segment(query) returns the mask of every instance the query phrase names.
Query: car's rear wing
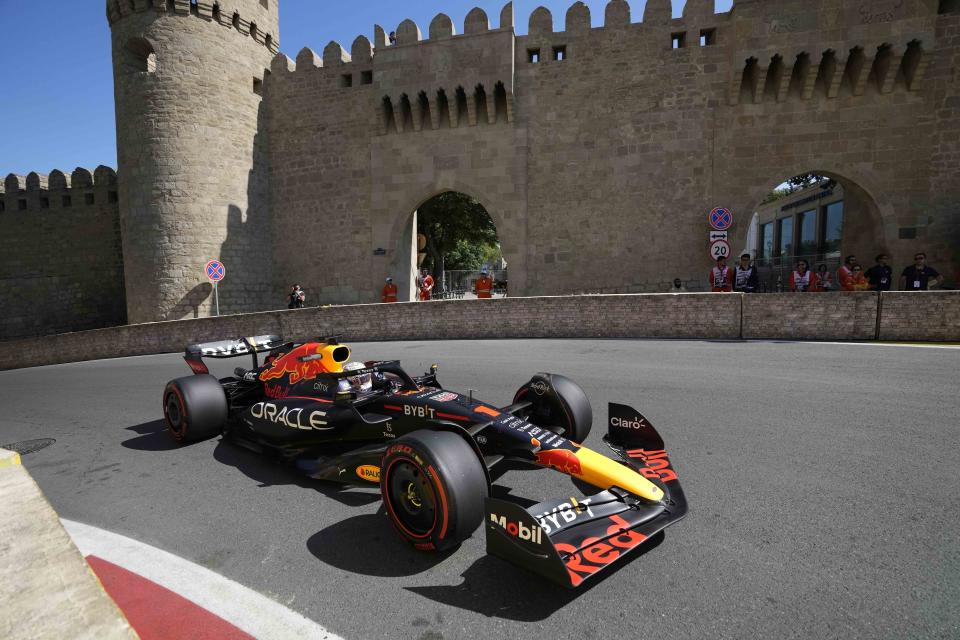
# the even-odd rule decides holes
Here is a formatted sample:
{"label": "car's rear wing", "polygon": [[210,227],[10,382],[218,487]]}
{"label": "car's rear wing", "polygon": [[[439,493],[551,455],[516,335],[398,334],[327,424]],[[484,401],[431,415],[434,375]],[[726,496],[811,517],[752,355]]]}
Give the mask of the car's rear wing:
{"label": "car's rear wing", "polygon": [[201,358],[230,358],[248,354],[252,356],[254,369],[260,367],[256,353],[269,352],[284,346],[282,337],[275,335],[260,335],[262,336],[245,337],[229,340],[192,344],[186,347],[184,359],[193,371],[198,374],[210,373]]}

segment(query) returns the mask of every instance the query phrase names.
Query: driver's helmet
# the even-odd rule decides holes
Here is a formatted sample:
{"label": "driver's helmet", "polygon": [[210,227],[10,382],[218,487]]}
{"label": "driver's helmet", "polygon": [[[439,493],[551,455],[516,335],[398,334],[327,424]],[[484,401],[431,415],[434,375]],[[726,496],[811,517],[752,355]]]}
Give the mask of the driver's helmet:
{"label": "driver's helmet", "polygon": [[[372,390],[372,380],[370,372],[354,376],[350,376],[341,380],[341,388],[345,381],[349,386],[349,389],[340,388],[343,390],[351,390],[355,392],[367,392]],[[346,363],[343,367],[343,371],[347,372],[365,369],[364,363],[355,361]]]}

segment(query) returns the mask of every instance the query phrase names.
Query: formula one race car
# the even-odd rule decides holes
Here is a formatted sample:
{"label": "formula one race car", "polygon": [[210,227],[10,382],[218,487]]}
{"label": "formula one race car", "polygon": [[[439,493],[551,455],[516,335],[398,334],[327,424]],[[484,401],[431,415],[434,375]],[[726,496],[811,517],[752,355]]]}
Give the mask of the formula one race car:
{"label": "formula one race car", "polygon": [[[168,382],[163,395],[164,414],[170,433],[178,442],[193,442],[220,434],[239,445],[288,461],[310,477],[344,483],[379,485],[386,513],[399,534],[419,550],[445,550],[456,546],[486,522],[487,551],[571,588],[577,587],[686,514],[688,504],[659,434],[643,416],[626,405],[610,404],[607,442],[617,461],[577,444],[585,440],[592,425],[592,409],[582,388],[560,374],[538,373],[517,391],[512,404],[501,408],[441,387],[434,364],[424,376],[410,377],[396,361],[351,362],[351,350],[334,338],[301,344],[285,343],[277,336],[262,336],[187,346],[185,360],[195,374]],[[505,460],[552,468],[603,490],[589,498],[552,500],[524,508],[516,503],[490,497],[490,471]],[[203,357],[222,358],[251,354],[253,367],[219,380],[208,373]],[[262,366],[257,359],[260,353],[268,354]]]}

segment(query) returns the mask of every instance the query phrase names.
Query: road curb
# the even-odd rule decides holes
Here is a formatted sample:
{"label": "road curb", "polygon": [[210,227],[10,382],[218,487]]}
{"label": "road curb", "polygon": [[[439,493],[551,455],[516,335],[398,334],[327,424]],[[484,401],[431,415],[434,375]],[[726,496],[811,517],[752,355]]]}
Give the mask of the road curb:
{"label": "road curb", "polygon": [[21,465],[21,460],[19,454],[15,452],[3,449],[0,449],[0,469]]}
{"label": "road curb", "polygon": [[15,452],[0,449],[0,572],[5,577],[0,583],[0,637],[11,640],[31,638],[77,638],[134,640],[138,637],[114,602],[109,597],[61,524],[56,513]]}

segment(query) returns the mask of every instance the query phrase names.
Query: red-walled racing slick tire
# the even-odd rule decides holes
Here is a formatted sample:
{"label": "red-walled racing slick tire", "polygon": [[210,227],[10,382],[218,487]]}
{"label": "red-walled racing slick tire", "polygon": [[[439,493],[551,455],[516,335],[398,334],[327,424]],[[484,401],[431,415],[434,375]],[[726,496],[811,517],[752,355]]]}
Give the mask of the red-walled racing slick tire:
{"label": "red-walled racing slick tire", "polygon": [[197,442],[212,437],[221,433],[228,417],[228,409],[226,396],[220,383],[213,375],[193,375],[172,380],[167,384],[163,396],[164,417],[170,434],[177,442],[184,443]]}
{"label": "red-walled racing slick tire", "polygon": [[563,436],[577,443],[583,443],[591,431],[592,423],[592,407],[586,394],[580,386],[565,376],[548,373],[538,373],[516,392],[513,402],[518,403],[523,401],[532,403],[532,407],[523,413],[525,418],[537,426],[556,432],[561,428]]}
{"label": "red-walled racing slick tire", "polygon": [[455,547],[472,534],[482,522],[484,514],[484,501],[488,493],[486,475],[479,459],[470,445],[459,436],[450,432],[420,430],[398,439],[388,446],[382,460],[380,485],[383,501],[389,518],[400,535],[417,549],[429,551],[442,551]]}

